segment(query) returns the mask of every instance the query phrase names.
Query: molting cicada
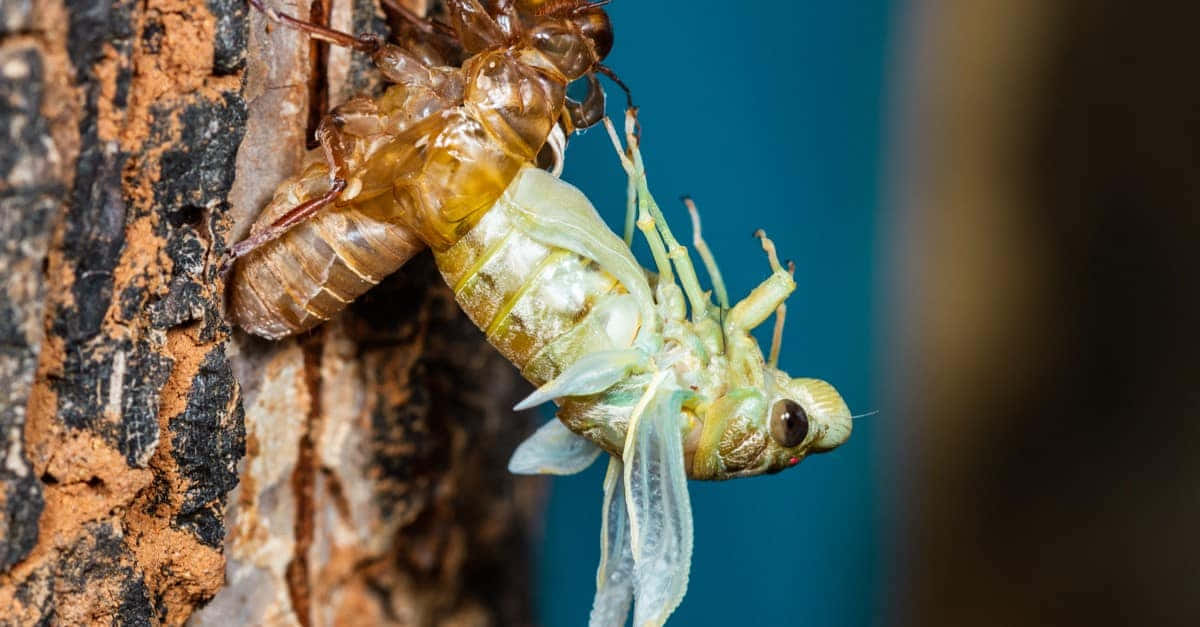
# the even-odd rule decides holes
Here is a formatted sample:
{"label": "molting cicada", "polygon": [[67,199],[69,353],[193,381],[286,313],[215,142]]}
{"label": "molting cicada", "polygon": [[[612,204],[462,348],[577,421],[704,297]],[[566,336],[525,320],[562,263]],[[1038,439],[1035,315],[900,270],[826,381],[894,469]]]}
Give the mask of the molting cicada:
{"label": "molting cicada", "polygon": [[[376,98],[357,98],[334,110],[317,131],[321,145],[298,177],[281,186],[247,241],[235,247],[236,264],[231,281],[233,319],[250,332],[277,339],[323,322],[427,245],[461,308],[537,389],[517,409],[555,400],[558,415],[521,444],[509,464],[513,473],[577,473],[607,452],[610,460],[604,485],[602,551],[591,625],[622,625],[633,603],[635,625],[663,624],[685,594],[692,551],[692,520],[686,480],[718,480],[776,472],[844,443],[851,432],[851,414],[838,392],[822,380],[792,377],[777,368],[785,300],[796,287],[790,270],[779,264],[772,241],[759,232],[772,274],[745,298],[731,305],[691,203],[695,248],[714,283],[711,293],[701,288],[689,251],[676,240],[646,184],[633,107],[628,110],[623,139],[603,113],[603,97],[594,74],[613,74],[600,63],[612,46],[612,30],[600,2],[497,2],[489,9],[476,0],[447,0],[450,24],[420,23],[452,34],[466,57],[461,67],[440,66],[433,54],[330,30],[262,9],[274,18],[322,38],[369,53],[392,86]],[[581,192],[535,164],[556,132],[594,125],[603,120],[630,181],[627,225],[637,225],[654,258],[654,272],[642,269],[629,250],[634,230],[628,226],[624,240],[610,231]],[[771,351],[765,357],[750,332],[775,314],[776,325]],[[566,98],[566,84],[581,77],[589,80],[590,94],[580,103]]]}

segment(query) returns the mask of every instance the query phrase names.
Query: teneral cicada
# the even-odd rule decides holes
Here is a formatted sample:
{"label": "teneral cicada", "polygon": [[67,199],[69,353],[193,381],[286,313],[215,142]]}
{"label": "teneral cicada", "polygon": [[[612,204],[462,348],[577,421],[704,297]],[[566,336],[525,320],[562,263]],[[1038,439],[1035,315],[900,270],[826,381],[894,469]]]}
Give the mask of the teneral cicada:
{"label": "teneral cicada", "polygon": [[[821,380],[792,378],[777,368],[784,302],[796,286],[790,272],[779,263],[770,239],[760,237],[773,273],[744,299],[731,305],[693,213],[696,248],[715,286],[703,291],[688,250],[676,240],[646,184],[632,108],[627,115],[624,139],[603,119],[630,180],[629,213],[653,252],[654,272],[643,270],[629,250],[631,230],[624,240],[610,231],[581,192],[533,163],[555,124],[587,125],[600,119],[586,103],[575,106],[564,98],[566,82],[599,70],[612,35],[599,4],[578,1],[520,5],[499,1],[490,13],[476,0],[447,1],[455,36],[471,55],[459,69],[418,65],[415,56],[377,42],[365,44],[394,85],[378,99],[352,101],[323,124],[325,157],[278,191],[232,278],[234,320],[252,332],[276,338],[316,325],[427,245],[462,309],[537,389],[518,409],[555,400],[558,415],[519,446],[509,465],[512,472],[566,474],[584,469],[606,451],[610,456],[603,503],[602,555],[590,625],[622,625],[632,603],[635,625],[663,624],[685,594],[692,552],[692,519],[686,480],[718,480],[776,472],[843,443],[851,433],[851,415],[837,390]],[[776,331],[768,357],[749,333],[775,313]],[[319,35],[351,46],[367,40],[306,25]]]}

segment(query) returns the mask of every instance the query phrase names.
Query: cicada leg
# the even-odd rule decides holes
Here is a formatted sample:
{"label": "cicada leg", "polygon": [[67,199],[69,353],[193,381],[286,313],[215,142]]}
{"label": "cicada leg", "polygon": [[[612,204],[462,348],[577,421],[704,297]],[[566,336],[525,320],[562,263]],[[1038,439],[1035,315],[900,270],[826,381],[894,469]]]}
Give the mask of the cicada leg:
{"label": "cicada leg", "polygon": [[246,255],[279,238],[295,225],[301,223],[317,213],[323,208],[335,201],[346,186],[346,182],[341,179],[335,179],[329,190],[323,196],[303,202],[280,217],[267,228],[239,242],[231,247],[228,258],[225,263],[224,270],[228,270],[234,261]]}
{"label": "cicada leg", "polygon": [[[769,354],[768,365],[773,368],[777,366],[781,348],[782,339],[786,316],[787,308],[785,303],[780,303],[775,310],[775,322],[772,337],[772,342]],[[795,271],[795,264],[788,260],[788,273],[794,277]]]}
{"label": "cicada leg", "polygon": [[594,74],[587,74],[588,88],[587,94],[582,101],[576,101],[567,97],[565,108],[572,126],[572,130],[581,130],[589,128],[600,122],[605,117],[606,101],[605,93]]}
{"label": "cicada leg", "polygon": [[627,247],[632,246],[636,217],[636,207],[637,191],[636,182],[633,177],[628,177],[626,214],[624,234],[624,241]]}
{"label": "cicada leg", "polygon": [[772,336],[772,342],[769,354],[768,365],[773,368],[777,366],[781,350],[782,338],[787,311],[786,304],[781,303],[775,310],[775,323]]}
{"label": "cicada leg", "polygon": [[[644,194],[636,193],[637,201],[638,218],[636,224],[643,234],[650,248],[659,276],[659,282],[674,282],[673,270],[663,241],[653,227],[654,221],[649,215]],[[611,121],[605,117],[604,123],[614,147],[629,178],[640,193],[641,185],[645,178],[644,172],[638,169],[638,165],[630,157],[622,147],[621,142]],[[634,207],[631,202],[630,211]]]}
{"label": "cicada leg", "polygon": [[306,33],[310,36],[333,44],[372,54],[382,46],[382,41],[376,34],[365,34],[357,36],[293,17],[288,14],[279,12],[263,4],[263,0],[248,0],[249,4],[270,19]]}
{"label": "cicada leg", "polygon": [[648,241],[660,272],[660,280],[672,281],[671,265],[678,271],[680,282],[687,297],[694,322],[710,318],[710,303],[701,286],[688,250],[675,239],[660,208],[649,191],[638,139],[636,133],[636,111],[630,108],[626,115],[626,142],[629,154],[622,151],[613,125],[606,119],[606,127],[630,178],[635,181],[637,192],[638,219],[636,223]]}
{"label": "cicada leg", "polygon": [[[348,175],[347,156],[353,152],[356,137],[343,128],[352,114],[358,113],[355,120],[360,126],[374,109],[374,104],[368,99],[354,99],[344,104],[322,120],[316,131],[316,137],[325,157],[329,170],[330,188],[321,196],[304,201],[282,215],[266,228],[234,245],[230,250],[228,264],[279,238],[295,225],[303,222],[337,201],[348,188]],[[350,196],[356,194],[357,190],[352,188]]]}
{"label": "cicada leg", "polygon": [[[297,18],[285,13],[279,12],[263,4],[263,0],[247,0],[251,5],[270,19],[305,33],[317,39],[362,52],[370,56],[374,64],[384,73],[385,77],[394,82],[404,82],[418,70],[428,68],[427,61],[400,47],[385,42],[382,37],[373,33],[364,33],[356,35]],[[394,8],[403,16],[413,21],[422,32],[437,32],[456,41],[458,37],[450,27],[439,22],[422,19],[398,2],[388,2],[388,5]],[[416,67],[406,71],[397,69],[413,63]],[[439,26],[444,30],[439,30],[434,26]]]}
{"label": "cicada leg", "polygon": [[381,0],[385,6],[392,9],[399,15],[423,33],[427,35],[437,34],[457,40],[457,36],[452,26],[435,19],[419,15],[399,0]]}
{"label": "cicada leg", "polygon": [[[226,265],[277,239],[294,226],[310,218],[341,199],[346,191],[352,196],[358,191],[350,178],[348,161],[362,138],[382,131],[383,114],[370,98],[355,98],[339,106],[323,119],[316,130],[315,135],[328,167],[330,184],[328,190],[319,197],[308,199],[285,213],[264,229],[231,247]],[[252,5],[271,19],[302,31],[320,39],[368,53],[386,79],[406,87],[427,89],[449,105],[455,98],[455,88],[451,80],[436,81],[438,73],[415,55],[397,46],[385,43],[374,34],[353,35],[301,20],[265,7],[260,0],[249,0]]]}
{"label": "cicada leg", "polygon": [[791,273],[779,263],[774,244],[760,228],[755,234],[760,240],[773,272],[771,276],[757,287],[744,299],[733,306],[728,315],[725,322],[726,335],[744,334],[762,324],[787,298],[795,288],[795,283]]}
{"label": "cicada leg", "polygon": [[690,197],[684,196],[682,200],[688,210],[692,220],[693,232],[693,245],[700,256],[710,277],[718,303],[722,310],[727,310],[730,306],[726,289],[722,276],[710,249],[702,236],[700,215],[694,202]]}

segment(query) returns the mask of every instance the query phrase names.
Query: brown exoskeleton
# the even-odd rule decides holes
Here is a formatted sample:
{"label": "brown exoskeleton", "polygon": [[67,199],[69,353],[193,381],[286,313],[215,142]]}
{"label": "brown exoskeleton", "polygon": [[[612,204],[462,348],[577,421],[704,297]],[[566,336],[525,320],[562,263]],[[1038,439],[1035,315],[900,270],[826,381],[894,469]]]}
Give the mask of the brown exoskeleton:
{"label": "brown exoskeleton", "polygon": [[[635,625],[663,625],[686,593],[693,543],[688,479],[721,480],[777,472],[844,443],[852,429],[851,413],[835,388],[822,380],[792,377],[778,367],[784,302],[796,287],[790,271],[779,263],[773,243],[760,233],[772,274],[743,299],[731,304],[695,219],[695,246],[713,279],[716,304],[702,287],[688,251],[675,238],[647,185],[634,108],[627,112],[624,143],[603,114],[603,98],[593,76],[611,46],[611,27],[598,4],[579,1],[498,0],[490,13],[476,0],[447,0],[455,39],[469,56],[460,68],[438,67],[401,48],[275,16],[314,35],[368,52],[393,84],[379,99],[354,99],[333,112],[317,130],[322,149],[297,178],[281,187],[248,241],[234,247],[238,258],[232,285],[233,319],[259,336],[280,337],[319,325],[426,245],[433,248],[435,263],[460,306],[487,338],[538,390],[517,406],[518,410],[554,400],[558,415],[525,441],[510,459],[511,472],[573,474],[608,453],[597,589],[588,623],[594,627],[625,625],[631,604]],[[580,191],[532,164],[555,125],[587,127],[603,119],[629,178],[629,207],[655,261],[653,274],[641,267],[625,241],[612,233]],[[777,327],[768,357],[750,333],[774,313]],[[591,95],[578,105],[564,97],[568,81],[588,76]]]}
{"label": "brown exoskeleton", "polygon": [[[261,0],[248,1],[271,18],[323,40],[367,53],[390,85],[378,98],[356,97],[333,110],[317,127],[316,138],[320,145],[297,177],[280,187],[253,227],[249,238],[232,247],[231,314],[237,325],[257,335],[275,339],[310,329],[331,317],[426,246],[442,250],[454,244],[500,196],[521,168],[537,159],[557,123],[569,130],[590,127],[603,118],[604,98],[594,73],[616,77],[601,63],[613,45],[612,28],[600,1],[572,0],[551,2],[499,0],[488,9],[478,0],[446,0],[449,25],[424,20],[393,6],[425,30],[452,36],[467,57],[461,67],[440,66],[418,46],[414,52],[373,35],[355,36],[299,20],[264,7]],[[586,75],[590,92],[581,103],[566,98],[567,84]]]}

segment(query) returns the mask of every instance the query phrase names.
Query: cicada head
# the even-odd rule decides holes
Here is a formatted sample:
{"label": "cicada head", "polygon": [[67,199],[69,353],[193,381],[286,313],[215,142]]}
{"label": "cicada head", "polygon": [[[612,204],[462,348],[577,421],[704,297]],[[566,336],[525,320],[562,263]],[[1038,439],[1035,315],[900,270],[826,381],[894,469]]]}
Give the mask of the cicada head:
{"label": "cicada head", "polygon": [[589,2],[570,1],[566,2],[551,2],[537,9],[529,34],[530,43],[561,71],[566,78],[573,80],[591,71],[600,64],[612,49],[614,39],[611,21],[602,7]]}
{"label": "cicada head", "polygon": [[852,427],[851,414],[845,402],[833,386],[822,380],[807,378],[791,378],[785,373],[772,368],[766,374],[767,385],[760,388],[736,388],[707,404],[696,408],[697,422],[685,444],[685,450],[690,456],[689,473],[692,478],[717,480],[778,472],[795,465],[811,453],[829,451],[849,439]]}
{"label": "cicada head", "polygon": [[[782,330],[783,302],[795,287],[790,271],[784,269],[774,260],[773,245],[766,239],[776,271],[747,297],[726,313],[721,354],[708,368],[707,389],[698,389],[698,397],[715,399],[695,409],[696,426],[686,440],[691,445],[691,476],[695,478],[720,479],[777,472],[794,465],[811,453],[832,450],[847,440],[852,429],[852,418],[846,403],[834,387],[825,381],[809,378],[794,378],[775,367]],[[773,311],[778,320],[769,363],[749,331],[762,323]]]}

